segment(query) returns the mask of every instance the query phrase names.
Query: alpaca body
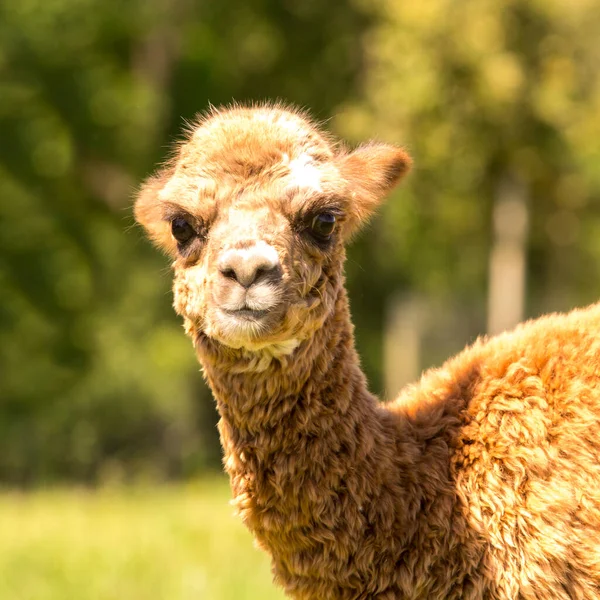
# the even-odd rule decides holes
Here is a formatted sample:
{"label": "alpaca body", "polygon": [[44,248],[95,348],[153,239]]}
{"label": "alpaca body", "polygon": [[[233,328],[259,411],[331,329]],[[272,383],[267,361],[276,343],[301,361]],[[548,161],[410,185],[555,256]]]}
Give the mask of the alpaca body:
{"label": "alpaca body", "polygon": [[260,546],[271,554],[275,580],[296,600],[423,600],[462,599],[511,600],[600,599],[600,306],[539,319],[493,339],[479,341],[405,390],[392,402],[382,405],[369,392],[356,354],[343,275],[346,242],[411,165],[401,148],[372,143],[349,152],[335,145],[303,115],[277,106],[218,111],[199,123],[168,166],[145,182],[136,204],[136,216],[154,240],[175,259],[174,309],[182,316],[218,405],[225,465],[238,511]]}
{"label": "alpaca body", "polygon": [[[318,349],[306,372],[275,361],[268,369],[272,390],[253,388],[245,374],[227,375],[228,369],[204,364],[222,416],[220,430],[236,506],[260,545],[273,555],[275,576],[293,598],[306,599],[528,599],[600,598],[600,337],[600,306],[567,314],[547,316],[489,341],[479,341],[439,369],[426,373],[418,384],[408,387],[396,401],[381,405],[368,393],[354,357],[351,334],[340,319],[340,331]],[[346,398],[345,403],[322,404],[322,397]]]}

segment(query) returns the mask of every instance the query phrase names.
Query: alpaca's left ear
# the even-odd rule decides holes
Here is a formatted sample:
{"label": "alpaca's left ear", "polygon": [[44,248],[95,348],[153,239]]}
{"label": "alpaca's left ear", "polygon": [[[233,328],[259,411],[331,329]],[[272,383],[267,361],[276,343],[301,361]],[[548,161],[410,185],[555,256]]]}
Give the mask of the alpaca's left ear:
{"label": "alpaca's left ear", "polygon": [[350,205],[348,209],[348,229],[350,234],[354,233],[374,212],[384,198],[399,182],[410,169],[412,161],[409,155],[402,149],[391,145],[378,143],[370,143],[359,147],[350,153],[341,155],[338,159],[338,167],[342,176],[347,182]]}

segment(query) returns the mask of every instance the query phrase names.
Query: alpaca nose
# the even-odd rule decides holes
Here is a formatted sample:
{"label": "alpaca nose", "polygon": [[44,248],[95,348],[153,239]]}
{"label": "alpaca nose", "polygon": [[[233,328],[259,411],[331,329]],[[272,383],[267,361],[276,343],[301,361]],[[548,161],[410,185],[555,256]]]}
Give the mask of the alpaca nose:
{"label": "alpaca nose", "polygon": [[257,282],[267,278],[276,276],[279,272],[279,258],[275,249],[264,242],[260,242],[248,247],[242,248],[233,248],[225,251],[221,256],[218,262],[218,268],[221,274],[226,278],[237,281],[243,288],[248,288]]}

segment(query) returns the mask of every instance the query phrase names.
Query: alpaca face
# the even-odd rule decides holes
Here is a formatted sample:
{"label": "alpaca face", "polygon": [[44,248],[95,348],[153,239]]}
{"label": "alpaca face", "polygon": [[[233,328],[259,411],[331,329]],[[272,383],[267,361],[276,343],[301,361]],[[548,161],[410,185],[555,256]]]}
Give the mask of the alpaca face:
{"label": "alpaca face", "polygon": [[236,186],[214,200],[215,211],[209,216],[200,208],[212,203],[206,200],[200,202],[193,213],[175,206],[166,218],[170,221],[172,235],[181,239],[177,244],[179,255],[175,262],[175,309],[210,337],[228,346],[253,350],[276,344],[289,346],[310,334],[330,311],[340,277],[343,214],[337,204],[328,197],[324,198],[312,187],[300,188],[292,181],[292,175],[288,174],[263,182],[255,187]]}
{"label": "alpaca face", "polygon": [[136,203],[136,218],[146,227],[151,236],[175,258],[175,308],[196,330],[229,347],[256,350],[271,347],[290,351],[324,322],[331,311],[342,280],[343,244],[372,211],[380,198],[408,168],[408,157],[401,149],[375,144],[351,153],[340,152],[305,118],[293,112],[273,107],[252,109],[234,109],[214,114],[194,127],[171,165],[146,182]]}

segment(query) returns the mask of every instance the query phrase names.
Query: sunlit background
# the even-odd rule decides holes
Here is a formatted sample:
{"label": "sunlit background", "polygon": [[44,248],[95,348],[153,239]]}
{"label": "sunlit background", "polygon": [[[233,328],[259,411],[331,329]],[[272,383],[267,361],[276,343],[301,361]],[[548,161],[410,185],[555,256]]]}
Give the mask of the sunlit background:
{"label": "sunlit background", "polygon": [[415,158],[415,170],[351,247],[347,273],[359,349],[372,389],[385,398],[480,335],[501,331],[530,316],[593,302],[600,297],[600,8],[599,0],[243,0],[128,0],[0,0],[0,485],[0,598],[8,600],[282,599],[270,582],[268,561],[232,515],[227,484],[221,475],[215,410],[189,342],[171,309],[169,262],[150,246],[132,220],[131,203],[137,185],[167,153],[186,121],[213,104],[278,98],[303,107],[351,145],[372,137],[406,146]]}

